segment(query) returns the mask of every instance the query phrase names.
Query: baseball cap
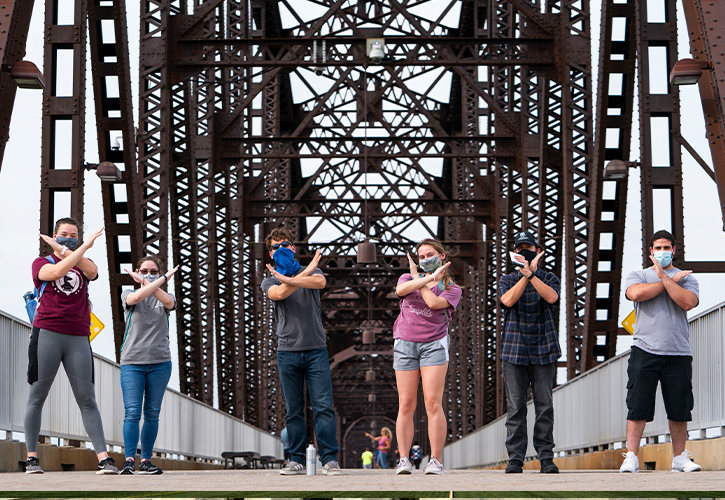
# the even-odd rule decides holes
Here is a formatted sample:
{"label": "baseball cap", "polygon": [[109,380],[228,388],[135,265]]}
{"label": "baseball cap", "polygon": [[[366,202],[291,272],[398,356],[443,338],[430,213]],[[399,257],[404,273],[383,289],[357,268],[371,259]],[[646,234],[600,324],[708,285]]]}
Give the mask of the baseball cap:
{"label": "baseball cap", "polygon": [[518,248],[522,244],[526,244],[533,245],[538,248],[539,246],[538,242],[532,233],[528,231],[522,231],[516,235],[514,244],[514,248]]}

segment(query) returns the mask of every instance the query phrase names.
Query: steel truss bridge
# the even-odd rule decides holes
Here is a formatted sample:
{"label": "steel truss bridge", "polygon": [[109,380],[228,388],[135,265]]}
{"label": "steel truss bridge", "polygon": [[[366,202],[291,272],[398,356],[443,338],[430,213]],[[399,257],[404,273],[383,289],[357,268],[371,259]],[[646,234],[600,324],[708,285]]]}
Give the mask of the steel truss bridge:
{"label": "steel truss bridge", "polygon": [[[319,247],[328,283],[322,300],[344,464],[365,429],[392,423],[398,411],[392,366],[392,328],[399,308],[393,289],[417,240],[431,235],[451,248],[455,279],[466,288],[451,325],[451,359],[444,402],[450,441],[460,438],[506,412],[502,378],[496,359],[502,312],[497,303],[497,283],[510,268],[506,258],[514,234],[523,229],[534,230],[546,250],[545,267],[560,275],[566,286],[567,372],[570,379],[616,354],[627,179],[605,181],[603,168],[610,159],[629,160],[634,101],[638,95],[643,249],[653,231],[653,196],[669,195],[672,227],[679,249],[674,265],[699,272],[725,272],[723,262],[686,262],[683,231],[682,148],[695,156],[717,184],[725,211],[725,157],[723,107],[725,58],[721,50],[725,4],[703,0],[683,0],[692,56],[711,67],[699,81],[714,169],[700,159],[681,134],[678,86],[665,83],[666,93],[654,93],[649,69],[652,53],[664,50],[668,71],[677,60],[677,12],[675,0],[662,0],[664,19],[647,13],[648,1],[603,0],[596,99],[593,83],[589,0],[141,0],[138,123],[133,116],[125,0],[70,0],[46,3],[40,231],[52,233],[54,198],[58,192],[71,192],[70,214],[83,223],[83,192],[86,59],[89,45],[100,162],[112,162],[120,170],[119,180],[102,182],[115,341],[118,352],[124,329],[121,289],[134,283],[120,271],[145,254],[170,255],[180,267],[176,282],[180,391],[211,405],[216,387],[219,408],[265,430],[280,431],[284,421],[284,405],[276,371],[275,336],[270,304],[259,288],[269,259],[262,238],[281,223],[293,232],[302,263]],[[7,69],[23,58],[33,0],[0,0],[3,73],[0,77],[0,156],[4,151],[16,88]],[[55,169],[56,133],[61,124],[72,128],[72,169]],[[357,263],[356,246],[367,238],[377,243],[377,263]],[[386,53],[378,63],[367,56],[370,39],[380,39]],[[74,76],[72,96],[56,96],[56,81]],[[417,412],[417,441],[427,443],[424,411]],[[73,68],[59,67],[59,51],[72,51]],[[653,125],[664,121],[670,136],[652,136]],[[74,24],[57,24],[72,5]],[[657,164],[662,149],[668,152],[666,164]]]}

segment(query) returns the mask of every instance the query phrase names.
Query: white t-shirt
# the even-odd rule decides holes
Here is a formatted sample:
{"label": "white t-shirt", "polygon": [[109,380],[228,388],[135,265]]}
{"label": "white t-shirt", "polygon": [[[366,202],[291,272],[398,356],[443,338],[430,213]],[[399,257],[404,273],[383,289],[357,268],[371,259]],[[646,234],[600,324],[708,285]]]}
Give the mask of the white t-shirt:
{"label": "white t-shirt", "polygon": [[[676,304],[666,290],[650,300],[634,303],[636,317],[633,338],[633,345],[649,353],[659,355],[692,355],[689,336],[689,327],[686,311]],[[657,276],[655,270],[651,267],[643,270],[631,272],[626,278],[626,289],[635,284],[650,283],[656,283],[662,281]],[[688,275],[680,280],[678,285],[694,293],[699,298],[699,285],[694,275]],[[673,268],[664,272],[671,278],[681,269]]]}

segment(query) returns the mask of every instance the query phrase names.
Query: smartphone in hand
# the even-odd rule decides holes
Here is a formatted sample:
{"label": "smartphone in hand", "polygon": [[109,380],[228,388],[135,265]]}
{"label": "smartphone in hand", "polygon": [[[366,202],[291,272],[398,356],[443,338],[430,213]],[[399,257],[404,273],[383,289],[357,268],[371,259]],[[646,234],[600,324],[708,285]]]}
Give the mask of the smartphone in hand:
{"label": "smartphone in hand", "polygon": [[522,262],[516,259],[516,257],[522,257],[521,255],[516,253],[510,250],[509,255],[511,260],[513,264],[519,267],[523,267],[524,266],[524,262]]}

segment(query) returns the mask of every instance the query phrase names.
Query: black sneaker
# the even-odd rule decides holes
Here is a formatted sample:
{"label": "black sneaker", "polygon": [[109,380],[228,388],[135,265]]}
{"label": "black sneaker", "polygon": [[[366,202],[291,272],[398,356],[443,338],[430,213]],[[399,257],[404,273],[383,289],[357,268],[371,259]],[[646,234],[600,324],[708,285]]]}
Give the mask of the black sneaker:
{"label": "black sneaker", "polygon": [[98,467],[97,474],[119,474],[120,472],[116,466],[113,458],[109,456],[98,463]]}
{"label": "black sneaker", "polygon": [[559,469],[553,461],[553,459],[542,459],[540,462],[540,472],[543,473],[554,474],[559,473]]}
{"label": "black sneaker", "polygon": [[39,464],[39,459],[36,457],[28,457],[25,467],[25,474],[41,474],[45,473]]}
{"label": "black sneaker", "polygon": [[522,473],[523,471],[523,462],[515,459],[514,460],[510,460],[506,468],[505,473]]}
{"label": "black sneaker", "polygon": [[139,466],[139,474],[146,475],[156,475],[164,473],[161,469],[155,466],[148,460],[142,460]]}
{"label": "black sneaker", "polygon": [[134,474],[135,468],[135,461],[133,460],[126,460],[123,465],[120,473],[123,475],[130,475]]}

